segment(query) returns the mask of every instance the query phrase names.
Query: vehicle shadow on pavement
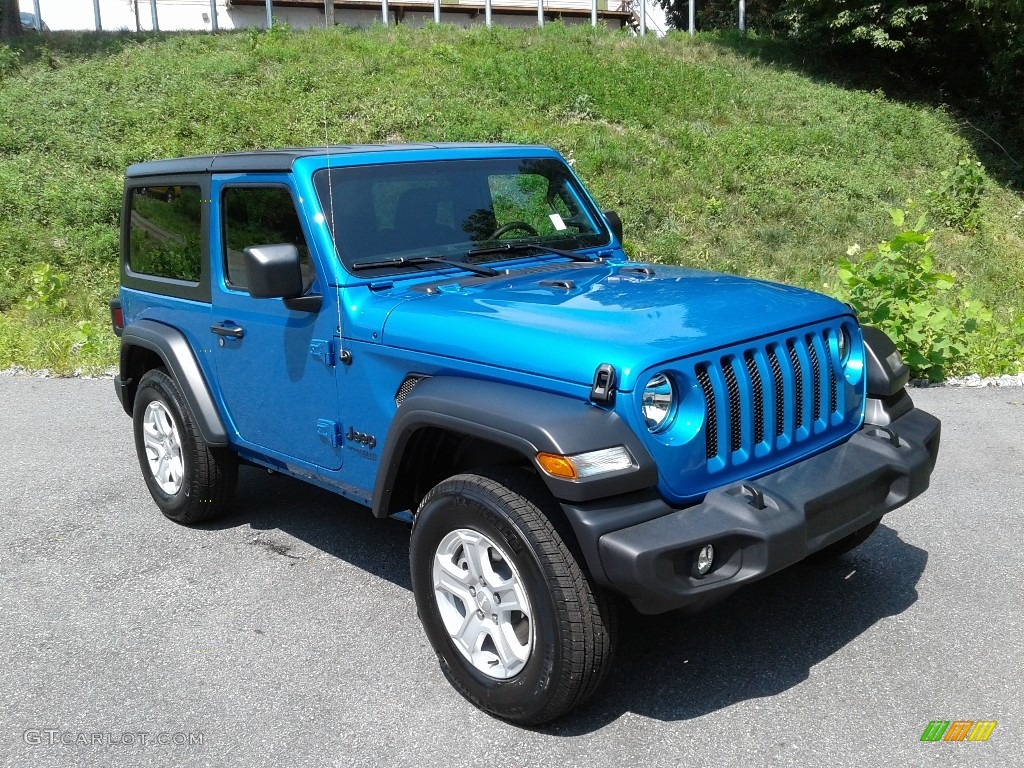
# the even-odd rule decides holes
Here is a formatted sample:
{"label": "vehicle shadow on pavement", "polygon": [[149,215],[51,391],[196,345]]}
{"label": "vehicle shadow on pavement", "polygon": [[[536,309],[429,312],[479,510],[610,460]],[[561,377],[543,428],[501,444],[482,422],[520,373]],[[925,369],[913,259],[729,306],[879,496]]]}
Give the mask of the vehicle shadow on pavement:
{"label": "vehicle shadow on pavement", "polygon": [[[641,615],[623,604],[618,650],[609,679],[589,704],[563,719],[535,730],[553,736],[576,736],[599,730],[628,712],[665,721],[692,720],[748,699],[775,695],[806,681],[812,668],[853,641],[881,619],[905,612],[917,599],[916,586],[926,567],[928,553],[906,542],[883,524],[864,545],[836,560],[819,564],[802,564],[742,589],[722,602],[697,614],[675,612],[652,616]],[[403,588],[411,590],[408,567],[408,524],[374,518],[363,507],[299,481],[245,466],[241,472],[234,510],[203,528],[221,530],[248,526],[261,533],[253,543],[287,558],[296,539]]]}
{"label": "vehicle shadow on pavement", "polygon": [[776,695],[808,679],[810,669],[846,646],[880,620],[906,611],[918,598],[916,586],[925,569],[928,553],[900,539],[897,533],[883,524],[862,547],[831,562],[800,564],[746,588],[701,613],[689,615],[678,612],[647,617],[624,609],[617,657],[606,686],[585,709],[546,730],[553,735],[569,736],[592,732],[627,712],[670,722],[700,717],[744,700]]}
{"label": "vehicle shadow on pavement", "polygon": [[289,536],[405,589],[411,590],[408,553],[409,527],[405,522],[375,519],[368,509],[332,493],[298,480],[251,467],[241,467],[234,503],[229,513],[201,527],[210,530],[223,530],[249,525],[254,531],[263,532],[253,543],[285,557],[292,556]]}

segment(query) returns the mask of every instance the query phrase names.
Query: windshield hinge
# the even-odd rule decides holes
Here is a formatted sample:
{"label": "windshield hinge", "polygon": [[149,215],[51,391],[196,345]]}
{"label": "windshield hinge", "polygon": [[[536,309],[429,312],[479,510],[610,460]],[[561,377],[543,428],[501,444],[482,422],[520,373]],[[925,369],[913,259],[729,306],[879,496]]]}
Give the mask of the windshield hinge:
{"label": "windshield hinge", "polygon": [[610,405],[614,403],[616,382],[616,370],[611,364],[605,363],[600,365],[596,369],[590,394],[590,398],[595,404],[604,405]]}

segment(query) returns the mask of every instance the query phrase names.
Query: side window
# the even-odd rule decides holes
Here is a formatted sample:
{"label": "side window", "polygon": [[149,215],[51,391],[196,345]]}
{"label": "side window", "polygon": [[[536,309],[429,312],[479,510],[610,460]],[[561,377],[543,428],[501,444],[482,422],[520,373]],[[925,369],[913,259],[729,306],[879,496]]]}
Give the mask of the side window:
{"label": "side window", "polygon": [[199,186],[141,186],[132,190],[129,238],[129,264],[131,271],[135,273],[196,283],[200,280],[202,252],[201,223],[201,195]]}
{"label": "side window", "polygon": [[316,276],[309,250],[293,200],[287,188],[279,186],[240,186],[225,188],[222,198],[222,214],[224,251],[223,256],[227,281],[231,287],[244,290],[247,285],[243,255],[244,248],[251,246],[289,243],[295,245],[299,252],[303,275],[304,291],[309,292],[314,285]]}

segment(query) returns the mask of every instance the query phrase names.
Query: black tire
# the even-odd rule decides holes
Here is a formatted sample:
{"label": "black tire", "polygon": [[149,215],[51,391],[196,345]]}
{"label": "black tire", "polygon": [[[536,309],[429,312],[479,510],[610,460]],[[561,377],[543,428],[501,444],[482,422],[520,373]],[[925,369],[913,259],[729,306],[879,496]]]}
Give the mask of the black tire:
{"label": "black tire", "polygon": [[[180,524],[195,524],[220,516],[230,503],[237,482],[238,458],[231,450],[208,447],[205,443],[176,381],[163,370],[155,369],[146,373],[140,380],[133,407],[134,438],[141,470],[152,497],[165,516]],[[155,403],[150,413],[167,417],[178,439],[180,467],[167,482],[179,486],[172,492],[162,485],[151,468],[147,451],[145,434],[147,411]]]}
{"label": "black tire", "polygon": [[[421,502],[412,530],[410,552],[412,583],[420,619],[446,678],[461,695],[485,712],[521,724],[538,724],[552,721],[584,703],[598,688],[610,669],[617,622],[617,604],[594,584],[552,522],[561,511],[539,479],[523,470],[501,468],[454,476],[439,483]],[[435,558],[448,540],[466,533],[479,533],[495,546],[496,570],[507,560],[525,595],[530,617],[523,617],[516,626],[532,638],[532,647],[517,673],[502,679],[483,673],[457,646],[442,617],[434,581]],[[494,603],[500,606],[501,592],[496,588]],[[486,596],[479,608],[487,608]]]}
{"label": "black tire", "polygon": [[880,518],[828,546],[809,555],[807,559],[813,562],[822,562],[835,559],[855,548],[863,543],[871,536],[881,523]]}

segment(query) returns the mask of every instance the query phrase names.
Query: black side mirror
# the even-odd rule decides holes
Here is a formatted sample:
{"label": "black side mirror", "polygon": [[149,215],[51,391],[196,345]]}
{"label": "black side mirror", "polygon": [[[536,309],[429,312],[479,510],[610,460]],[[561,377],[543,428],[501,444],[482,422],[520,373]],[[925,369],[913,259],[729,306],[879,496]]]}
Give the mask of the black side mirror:
{"label": "black side mirror", "polygon": [[303,295],[303,283],[298,250],[293,244],[277,244],[246,247],[243,252],[246,273],[248,293],[254,298],[276,298],[293,299]]}
{"label": "black side mirror", "polygon": [[608,224],[620,245],[622,245],[623,239],[623,226],[622,221],[618,214],[613,210],[603,211],[603,213]]}

